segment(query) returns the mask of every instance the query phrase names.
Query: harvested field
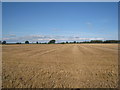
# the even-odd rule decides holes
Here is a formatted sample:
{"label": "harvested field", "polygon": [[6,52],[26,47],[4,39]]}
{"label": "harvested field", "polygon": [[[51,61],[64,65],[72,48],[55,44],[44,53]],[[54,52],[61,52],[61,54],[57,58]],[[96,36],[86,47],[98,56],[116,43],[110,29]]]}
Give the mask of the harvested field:
{"label": "harvested field", "polygon": [[22,45],[3,45],[3,49],[2,53],[3,59],[3,63],[2,67],[3,73],[2,77],[3,83],[3,88],[113,88],[117,87],[118,79],[118,44],[32,44],[24,45],[20,44]]}

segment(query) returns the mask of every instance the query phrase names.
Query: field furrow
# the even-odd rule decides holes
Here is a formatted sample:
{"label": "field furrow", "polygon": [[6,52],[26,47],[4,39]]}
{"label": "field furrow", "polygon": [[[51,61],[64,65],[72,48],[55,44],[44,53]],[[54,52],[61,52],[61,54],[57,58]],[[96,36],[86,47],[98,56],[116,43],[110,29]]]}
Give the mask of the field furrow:
{"label": "field furrow", "polygon": [[5,88],[113,88],[117,87],[118,77],[118,52],[117,45],[115,44],[44,44],[46,45],[42,44],[35,45],[37,44],[29,45],[3,45],[3,69],[3,76],[2,74],[3,86]]}

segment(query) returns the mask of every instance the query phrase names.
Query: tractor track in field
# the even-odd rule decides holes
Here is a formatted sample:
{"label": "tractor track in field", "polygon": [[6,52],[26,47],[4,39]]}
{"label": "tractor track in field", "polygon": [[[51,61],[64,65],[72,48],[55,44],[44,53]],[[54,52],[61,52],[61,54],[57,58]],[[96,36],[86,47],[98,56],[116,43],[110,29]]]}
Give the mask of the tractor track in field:
{"label": "tractor track in field", "polygon": [[6,88],[113,88],[117,87],[118,72],[116,71],[118,70],[117,65],[118,64],[117,59],[117,52],[119,52],[115,49],[108,49],[111,48],[116,48],[116,46],[114,45],[93,44],[95,45],[87,44],[59,44],[55,45],[49,44],[51,45],[25,45],[19,46],[21,45],[16,45],[12,46],[12,45],[3,46],[3,74],[2,73],[3,87]]}

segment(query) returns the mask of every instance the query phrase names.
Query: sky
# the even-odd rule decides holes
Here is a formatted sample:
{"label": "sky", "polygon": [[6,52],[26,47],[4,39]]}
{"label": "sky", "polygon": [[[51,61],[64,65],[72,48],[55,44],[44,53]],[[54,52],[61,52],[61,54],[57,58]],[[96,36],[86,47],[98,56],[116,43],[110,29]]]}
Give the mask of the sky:
{"label": "sky", "polygon": [[54,39],[58,42],[69,41],[79,41],[100,40],[117,40],[118,38],[118,3],[116,2],[15,2],[3,2],[2,5],[2,39],[7,41],[8,42],[26,42],[24,41],[28,40],[31,42],[37,42],[35,41],[42,42],[48,42],[49,40]]}

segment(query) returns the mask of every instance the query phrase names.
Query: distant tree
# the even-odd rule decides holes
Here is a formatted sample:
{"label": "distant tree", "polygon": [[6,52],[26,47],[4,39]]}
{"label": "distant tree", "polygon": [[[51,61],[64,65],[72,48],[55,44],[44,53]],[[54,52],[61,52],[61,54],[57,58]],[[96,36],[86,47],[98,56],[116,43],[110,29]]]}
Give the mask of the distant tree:
{"label": "distant tree", "polygon": [[29,41],[25,41],[25,44],[29,44]]}
{"label": "distant tree", "polygon": [[6,44],[6,41],[3,41],[2,44]]}
{"label": "distant tree", "polygon": [[91,40],[90,43],[102,43],[104,41],[100,40]]}
{"label": "distant tree", "polygon": [[72,44],[74,42],[68,42]]}
{"label": "distant tree", "polygon": [[88,41],[84,41],[81,43],[91,43]]}
{"label": "distant tree", "polygon": [[38,41],[35,43],[38,44]]}
{"label": "distant tree", "polygon": [[120,43],[120,40],[118,40],[118,43]]}
{"label": "distant tree", "polygon": [[61,44],[65,44],[65,42],[61,42]]}
{"label": "distant tree", "polygon": [[55,40],[51,40],[47,43],[50,44],[55,44],[56,41]]}
{"label": "distant tree", "polygon": [[103,42],[105,43],[120,43],[120,40],[107,40],[105,41]]}
{"label": "distant tree", "polygon": [[16,44],[21,44],[21,42],[17,42]]}
{"label": "distant tree", "polygon": [[39,43],[42,44],[48,44],[45,42],[43,43]]}
{"label": "distant tree", "polygon": [[65,42],[68,43],[68,41]]}
{"label": "distant tree", "polygon": [[1,44],[2,44],[1,40],[0,43]]}
{"label": "distant tree", "polygon": [[76,43],[76,41],[72,42],[75,43]]}

